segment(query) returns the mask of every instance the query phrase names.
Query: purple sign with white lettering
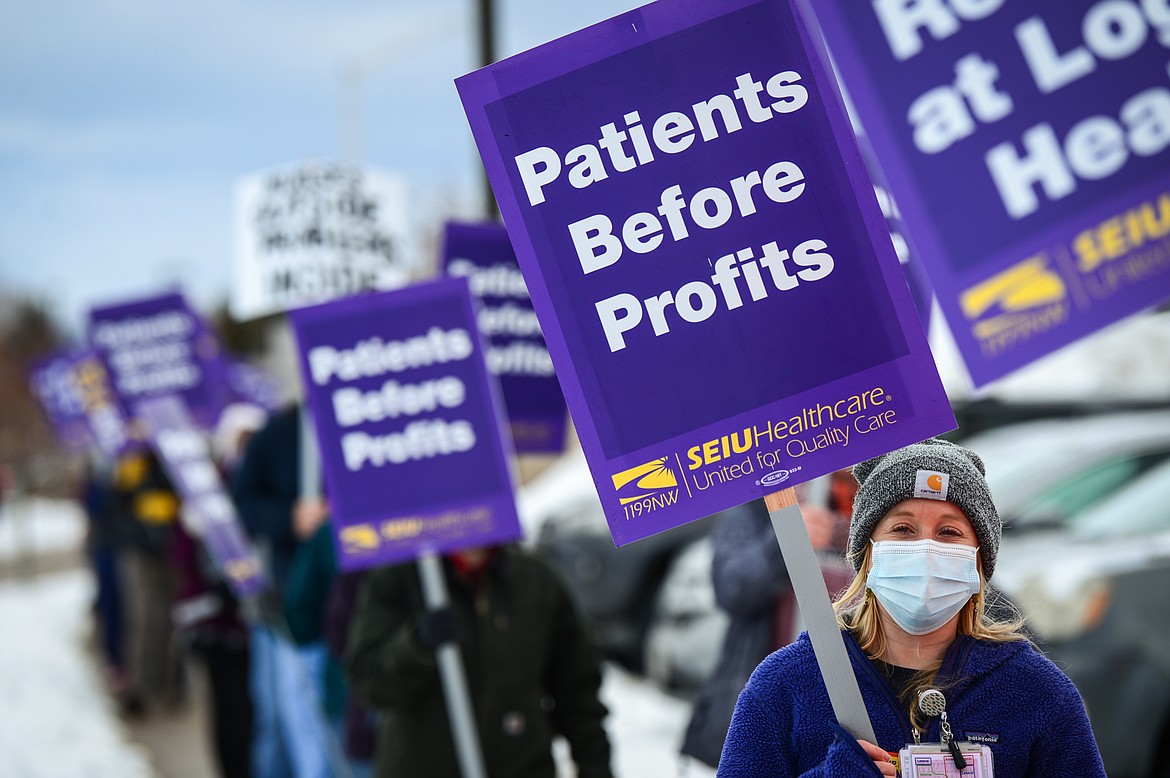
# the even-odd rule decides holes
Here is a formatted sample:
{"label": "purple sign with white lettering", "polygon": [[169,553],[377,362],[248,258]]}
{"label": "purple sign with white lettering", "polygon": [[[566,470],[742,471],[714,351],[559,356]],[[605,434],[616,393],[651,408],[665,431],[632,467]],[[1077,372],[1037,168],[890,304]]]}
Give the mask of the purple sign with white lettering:
{"label": "purple sign with white lettering", "polygon": [[90,432],[97,447],[103,454],[112,459],[129,450],[143,445],[142,441],[132,438],[129,422],[111,387],[110,378],[104,363],[98,355],[90,350],[84,350],[77,355],[74,362],[74,375],[78,385],[83,408]]}
{"label": "purple sign with white lettering", "polygon": [[90,309],[87,334],[91,346],[106,364],[114,391],[128,416],[137,416],[137,402],[152,397],[178,394],[198,424],[206,429],[214,426],[222,409],[232,399],[226,373],[226,364],[216,339],[202,318],[189,308],[182,295],[174,293],[124,304]]}
{"label": "purple sign with white lettering", "polygon": [[457,79],[459,91],[537,311],[615,542],[621,545],[953,428],[954,421],[833,78],[798,12],[786,0],[679,0],[645,6]]}
{"label": "purple sign with white lettering", "polygon": [[984,384],[1117,320],[1170,297],[1170,73],[1167,66],[1170,18],[1166,3],[1111,0],[983,0],[979,2],[818,0],[812,3],[849,94],[901,210],[914,247],[925,267],[975,384]]}
{"label": "purple sign with white lettering", "polygon": [[485,356],[489,371],[497,377],[507,413],[514,449],[519,453],[557,453],[563,450],[567,421],[567,408],[523,277],[506,231],[503,225],[447,223],[445,232],[443,263],[447,276],[467,278],[472,295],[479,303],[477,317],[480,332],[487,344]]}
{"label": "purple sign with white lettering", "polygon": [[303,378],[319,444],[341,568],[356,569],[408,560],[430,549],[437,552],[516,541],[521,534],[514,501],[502,410],[494,380],[487,371],[467,280],[445,279],[396,291],[365,295],[289,312],[297,339]]}
{"label": "purple sign with white lettering", "polygon": [[200,541],[224,580],[238,597],[247,597],[258,593],[267,587],[260,561],[246,534],[211,456],[206,436],[195,426],[182,400],[176,395],[162,395],[140,400],[137,404],[139,416],[144,423],[153,449],[182,501],[188,531]]}
{"label": "purple sign with white lettering", "polygon": [[226,362],[226,375],[234,402],[251,403],[271,413],[281,407],[281,394],[279,385],[275,378],[260,368],[245,362],[230,360]]}
{"label": "purple sign with white lettering", "polygon": [[73,452],[83,452],[95,442],[89,423],[76,368],[80,355],[74,352],[59,351],[37,361],[30,372],[30,388],[41,404],[59,442],[67,450]]}

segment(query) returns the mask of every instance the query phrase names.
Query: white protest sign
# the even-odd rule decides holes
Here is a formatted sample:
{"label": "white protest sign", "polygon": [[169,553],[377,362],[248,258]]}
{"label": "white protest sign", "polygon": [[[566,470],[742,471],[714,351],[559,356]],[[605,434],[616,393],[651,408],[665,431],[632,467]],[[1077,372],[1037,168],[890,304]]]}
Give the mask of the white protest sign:
{"label": "white protest sign", "polygon": [[332,300],[365,291],[395,289],[408,283],[416,257],[408,242],[407,189],[404,180],[385,172],[338,163],[309,162],[247,176],[237,184],[235,194],[235,274],[230,304],[233,317],[244,320]]}

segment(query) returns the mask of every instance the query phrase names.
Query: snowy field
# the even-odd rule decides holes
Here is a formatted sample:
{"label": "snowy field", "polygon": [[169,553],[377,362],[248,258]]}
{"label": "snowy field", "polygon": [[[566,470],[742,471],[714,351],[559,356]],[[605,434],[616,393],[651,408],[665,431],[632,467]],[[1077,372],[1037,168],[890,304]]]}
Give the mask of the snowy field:
{"label": "snowy field", "polygon": [[44,575],[33,580],[8,580],[0,584],[0,701],[0,775],[27,778],[63,778],[70,775],[91,778],[134,778],[154,775],[143,751],[128,741],[97,670],[85,654],[87,612],[92,596],[92,580],[85,570]]}
{"label": "snowy field", "polygon": [[[68,776],[91,778],[132,778],[157,776],[144,749],[129,740],[86,649],[93,584],[88,571],[78,570],[0,579],[0,720],[0,775],[24,778],[62,778]],[[670,777],[707,778],[715,772],[695,765],[683,768],[676,752],[690,713],[690,704],[665,694],[648,682],[617,667],[607,666],[601,696],[611,712],[607,724],[613,746],[615,774],[620,778]],[[8,507],[0,515],[0,567],[35,560],[37,556],[78,549],[84,536],[83,515],[71,502],[33,501]]]}

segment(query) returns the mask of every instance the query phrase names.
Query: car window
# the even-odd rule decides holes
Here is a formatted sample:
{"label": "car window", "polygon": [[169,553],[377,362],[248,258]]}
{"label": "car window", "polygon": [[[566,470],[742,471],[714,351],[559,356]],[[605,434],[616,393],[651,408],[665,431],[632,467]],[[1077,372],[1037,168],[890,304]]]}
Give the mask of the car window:
{"label": "car window", "polygon": [[985,463],[987,480],[993,494],[1002,493],[1014,493],[1022,488],[1031,477],[1031,472],[1038,462],[1052,462],[1056,459],[1063,458],[1063,452],[1049,444],[1042,437],[1031,440],[1018,440],[1014,439],[990,441],[975,439],[963,443],[979,454]]}
{"label": "car window", "polygon": [[1119,457],[1073,473],[1045,490],[1033,499],[1014,517],[1008,517],[1016,531],[1044,526],[1065,525],[1106,498],[1116,490],[1170,457],[1170,452],[1164,451],[1135,456]]}
{"label": "car window", "polygon": [[1074,532],[1081,537],[1106,537],[1149,532],[1170,528],[1170,461],[1163,462],[1102,502],[1095,509],[1085,512],[1072,523]]}
{"label": "car window", "polygon": [[1099,501],[1120,485],[1130,480],[1139,469],[1139,463],[1131,458],[1113,461],[1087,471],[1079,472],[1046,490],[1024,508],[1013,520],[1016,529],[1026,529],[1029,525],[1046,524],[1061,524]]}
{"label": "car window", "polygon": [[1018,435],[980,439],[972,438],[968,444],[984,461],[988,485],[1001,510],[1006,510],[1005,520],[1019,515],[1021,506],[1025,507],[1036,498],[1036,469],[1042,467],[1048,472],[1075,472],[1078,463],[1088,457],[1083,446],[1074,445],[1063,435],[1038,435],[1030,438]]}

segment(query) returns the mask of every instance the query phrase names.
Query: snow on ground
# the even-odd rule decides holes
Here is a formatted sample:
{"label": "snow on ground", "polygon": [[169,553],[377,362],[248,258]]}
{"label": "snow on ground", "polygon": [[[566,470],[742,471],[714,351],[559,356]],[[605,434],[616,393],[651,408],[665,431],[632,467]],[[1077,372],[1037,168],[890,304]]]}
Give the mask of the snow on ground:
{"label": "snow on ground", "polygon": [[64,775],[91,778],[133,778],[153,775],[143,751],[128,742],[96,667],[88,660],[84,645],[93,590],[92,578],[86,570],[76,570],[27,580],[11,580],[0,583],[0,697],[0,775],[27,778],[59,778]]}
{"label": "snow on ground", "polygon": [[[89,778],[146,778],[154,774],[143,748],[129,741],[85,647],[94,584],[88,570],[79,569],[31,578],[0,580],[0,701],[0,776],[35,778],[82,776]],[[697,764],[682,770],[677,751],[692,708],[689,703],[662,692],[653,683],[607,663],[601,695],[610,712],[606,722],[613,748],[613,767],[618,778],[672,777],[707,778],[715,772]],[[0,564],[38,554],[76,550],[83,540],[84,516],[73,502],[37,501],[7,505],[0,513]]]}
{"label": "snow on ground", "polygon": [[0,509],[0,565],[47,554],[75,551],[81,548],[86,530],[84,513],[77,503],[70,501],[31,498],[5,501]]}
{"label": "snow on ground", "polygon": [[689,778],[701,778],[714,775],[714,771],[689,759],[686,772],[682,772],[678,750],[691,712],[691,703],[667,695],[646,679],[633,675],[610,663],[606,665],[601,696],[610,712],[606,725],[613,750],[613,768],[617,778],[649,778],[655,776],[676,776],[685,774]]}

